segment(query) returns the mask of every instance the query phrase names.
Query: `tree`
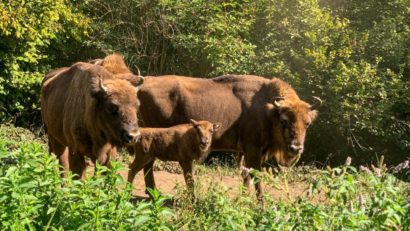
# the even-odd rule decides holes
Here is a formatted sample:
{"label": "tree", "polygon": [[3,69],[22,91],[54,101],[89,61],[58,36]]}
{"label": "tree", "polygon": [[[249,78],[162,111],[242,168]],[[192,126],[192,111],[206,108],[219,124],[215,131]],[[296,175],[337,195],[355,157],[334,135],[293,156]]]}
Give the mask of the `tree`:
{"label": "tree", "polygon": [[[31,117],[35,114],[38,114],[39,100],[39,87],[43,74],[53,67],[52,61],[64,59],[58,54],[53,54],[47,49],[52,44],[60,44],[60,46],[67,46],[63,41],[74,40],[78,40],[87,33],[89,22],[81,13],[75,11],[72,4],[62,0],[47,0],[19,1],[8,0],[0,2],[0,90],[0,123],[15,117],[15,122],[22,123],[33,122]],[[71,48],[65,47],[65,51]]]}

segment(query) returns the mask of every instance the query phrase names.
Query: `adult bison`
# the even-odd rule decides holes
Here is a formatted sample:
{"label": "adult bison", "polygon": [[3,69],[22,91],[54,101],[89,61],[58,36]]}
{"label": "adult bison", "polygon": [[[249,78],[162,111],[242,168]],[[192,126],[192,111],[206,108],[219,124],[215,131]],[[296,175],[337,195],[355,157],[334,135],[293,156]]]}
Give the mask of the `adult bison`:
{"label": "adult bison", "polygon": [[[176,76],[146,77],[144,85],[138,93],[138,97],[142,103],[140,110],[144,122],[147,127],[168,127],[178,124],[189,122],[189,119],[214,121],[222,122],[221,129],[213,135],[212,150],[226,150],[239,151],[244,153],[246,167],[260,170],[262,162],[266,157],[268,153],[281,165],[288,166],[298,160],[303,151],[306,131],[308,127],[314,120],[317,114],[316,110],[321,103],[320,99],[312,106],[300,99],[292,87],[282,80],[275,78],[271,80],[262,77],[247,75],[228,75],[209,79],[204,79]],[[255,186],[259,198],[262,194],[262,186],[258,181]],[[249,186],[250,178],[249,174],[243,178],[245,185]]]}
{"label": "adult bison", "polygon": [[[108,165],[110,153],[115,153],[116,147],[131,142],[137,138],[139,130],[137,116],[137,112],[139,104],[137,97],[138,88],[143,82],[143,78],[132,74],[128,69],[120,56],[115,54],[106,57],[103,62],[114,64],[107,68],[103,66],[80,62],[68,67],[57,69],[47,74],[42,83],[41,90],[41,110],[42,118],[47,130],[49,145],[49,151],[56,154],[60,163],[67,170],[69,169],[83,178],[86,165],[84,156],[88,156],[93,162],[97,161],[101,164]],[[118,73],[114,72],[115,69],[122,70]]]}

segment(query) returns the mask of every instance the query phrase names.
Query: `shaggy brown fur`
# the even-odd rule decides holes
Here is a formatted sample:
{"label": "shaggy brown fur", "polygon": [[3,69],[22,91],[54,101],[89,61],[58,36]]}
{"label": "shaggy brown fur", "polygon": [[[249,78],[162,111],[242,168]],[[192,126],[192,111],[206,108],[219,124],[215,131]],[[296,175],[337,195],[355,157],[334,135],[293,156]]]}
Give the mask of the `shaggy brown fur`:
{"label": "shaggy brown fur", "polygon": [[106,68],[106,70],[110,72],[115,75],[120,74],[127,74],[132,73],[129,69],[121,55],[115,53],[108,56],[101,60],[94,60],[94,64],[102,66]]}
{"label": "shaggy brown fur", "polygon": [[[316,106],[312,107],[307,103],[301,100],[291,86],[282,80],[275,78],[271,80],[261,77],[248,75],[244,76],[230,75],[209,79],[205,79],[177,76],[169,76],[147,77],[144,85],[139,92],[138,96],[142,103],[140,112],[147,127],[166,127],[187,122],[191,118],[199,120],[222,121],[222,128],[213,137],[212,150],[225,150],[238,151],[244,153],[246,167],[260,170],[263,161],[270,151],[280,165],[289,166],[299,158],[303,151],[303,146],[307,127],[316,117]],[[259,181],[255,185],[258,195],[262,196],[262,187]],[[250,177],[244,177],[244,184],[249,185]]]}
{"label": "shaggy brown fur", "polygon": [[41,110],[43,122],[46,126],[49,140],[49,150],[57,155],[61,165],[82,177],[86,166],[84,157],[88,156],[94,162],[98,160],[100,164],[107,165],[110,157],[107,153],[115,152],[116,147],[132,141],[138,134],[138,122],[137,118],[138,102],[136,97],[138,88],[143,82],[142,78],[128,74],[127,79],[118,78],[101,66],[79,62],[70,67],[57,69],[47,74],[42,83],[41,94]]}
{"label": "shaggy brown fur", "polygon": [[189,189],[193,190],[192,164],[194,160],[201,162],[206,158],[210,150],[210,146],[212,141],[212,134],[219,129],[220,123],[213,124],[207,121],[199,121],[191,120],[191,124],[184,124],[178,125],[168,128],[140,128],[141,136],[138,142],[132,146],[128,148],[128,152],[135,155],[135,159],[130,166],[128,177],[128,181],[131,183],[138,172],[144,167],[144,171],[146,187],[155,188],[155,183],[152,170],[152,166],[156,158],[165,161],[178,161],[183,170],[186,183]]}

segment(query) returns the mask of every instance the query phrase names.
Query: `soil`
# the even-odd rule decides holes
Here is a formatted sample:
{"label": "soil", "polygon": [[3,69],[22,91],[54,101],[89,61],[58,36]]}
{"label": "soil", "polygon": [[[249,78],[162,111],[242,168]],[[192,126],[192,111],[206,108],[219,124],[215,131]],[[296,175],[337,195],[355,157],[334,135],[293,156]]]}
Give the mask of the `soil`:
{"label": "soil", "polygon": [[[274,185],[270,184],[268,185],[264,184],[264,193],[270,195],[275,200],[280,200],[293,201],[302,197],[306,197],[308,189],[308,184],[305,182],[289,182],[286,190],[285,184],[280,183]],[[202,175],[194,174],[194,179],[202,178],[199,181],[202,187],[208,187],[212,183],[220,185],[226,188],[229,195],[236,196],[242,191],[240,189],[242,185],[242,179],[238,171],[238,176],[228,176],[215,173],[209,173]],[[154,175],[157,188],[162,194],[169,195],[176,195],[177,189],[185,188],[185,182],[182,174],[175,173],[159,170],[161,171],[154,171]],[[134,187],[133,193],[136,198],[149,198],[145,192],[145,185],[143,175],[143,170],[136,175],[133,183]],[[254,187],[251,187],[248,193],[251,195],[255,195]],[[119,172],[126,180],[127,178],[127,172]],[[322,198],[318,197],[316,198],[312,198],[313,201],[320,202]]]}

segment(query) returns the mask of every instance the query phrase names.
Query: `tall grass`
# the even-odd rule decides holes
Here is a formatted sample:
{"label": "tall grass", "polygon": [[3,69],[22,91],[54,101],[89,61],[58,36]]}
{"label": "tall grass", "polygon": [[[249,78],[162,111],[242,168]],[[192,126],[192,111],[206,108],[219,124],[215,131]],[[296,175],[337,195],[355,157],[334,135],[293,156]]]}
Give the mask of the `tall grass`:
{"label": "tall grass", "polygon": [[[71,176],[67,178],[61,178],[56,158],[46,152],[45,145],[25,136],[29,140],[9,138],[1,125],[0,130],[0,230],[410,230],[410,184],[402,182],[384,171],[359,171],[355,168],[347,165],[331,169],[308,169],[303,172],[296,170],[278,173],[274,176],[260,172],[253,172],[268,186],[291,192],[293,184],[302,184],[307,187],[303,196],[278,199],[273,197],[267,192],[263,204],[257,201],[254,194],[240,186],[229,188],[209,178],[219,172],[223,175],[229,170],[219,171],[211,170],[207,173],[206,167],[200,167],[196,178],[195,199],[189,196],[183,184],[173,198],[162,196],[157,190],[150,190],[153,200],[136,202],[132,195],[132,188],[117,172],[123,168],[122,164],[114,162],[111,170],[98,165],[94,176],[89,177],[83,181],[73,180]],[[173,202],[172,208],[166,207],[167,202]]]}

